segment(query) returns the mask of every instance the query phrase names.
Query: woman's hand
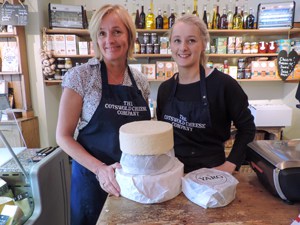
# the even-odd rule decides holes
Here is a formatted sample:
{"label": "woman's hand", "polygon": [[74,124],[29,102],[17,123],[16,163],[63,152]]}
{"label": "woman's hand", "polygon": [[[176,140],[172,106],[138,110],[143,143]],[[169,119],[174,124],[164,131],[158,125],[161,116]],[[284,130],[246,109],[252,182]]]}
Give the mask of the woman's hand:
{"label": "woman's hand", "polygon": [[98,180],[100,184],[101,188],[109,194],[111,194],[115,196],[119,196],[120,194],[120,188],[115,178],[115,169],[117,168],[121,168],[121,166],[118,162],[111,165],[109,165],[103,164],[98,167],[96,173],[96,177]]}
{"label": "woman's hand", "polygon": [[215,169],[227,172],[231,174],[235,171],[236,165],[228,161],[226,161],[221,165],[213,168]]}

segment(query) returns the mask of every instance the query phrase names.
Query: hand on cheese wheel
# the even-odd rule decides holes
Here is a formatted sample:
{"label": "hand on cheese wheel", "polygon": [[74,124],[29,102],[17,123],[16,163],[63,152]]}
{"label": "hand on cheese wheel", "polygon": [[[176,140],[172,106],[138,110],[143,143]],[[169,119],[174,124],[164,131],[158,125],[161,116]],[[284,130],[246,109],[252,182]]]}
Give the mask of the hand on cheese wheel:
{"label": "hand on cheese wheel", "polygon": [[115,178],[115,169],[118,168],[119,168],[120,170],[121,166],[119,163],[115,163],[110,165],[107,165],[103,163],[103,164],[99,166],[96,172],[96,177],[102,189],[108,193],[118,197],[120,194],[120,188]]}

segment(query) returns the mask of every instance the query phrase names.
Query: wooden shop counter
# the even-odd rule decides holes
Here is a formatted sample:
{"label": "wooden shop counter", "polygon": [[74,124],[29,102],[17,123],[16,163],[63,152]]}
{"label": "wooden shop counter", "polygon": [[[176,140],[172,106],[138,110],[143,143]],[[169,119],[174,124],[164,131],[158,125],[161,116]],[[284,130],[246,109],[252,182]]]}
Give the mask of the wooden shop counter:
{"label": "wooden shop counter", "polygon": [[101,225],[105,224],[110,225],[116,224],[139,225],[171,225],[175,224],[182,225],[198,224],[223,225],[238,225],[242,224],[253,225],[290,225],[300,212],[300,203],[289,205],[284,202],[280,199],[270,194],[259,182],[254,172],[239,172],[234,175],[240,182],[237,187],[236,199],[231,203],[223,208],[205,209],[193,203],[186,198],[183,193],[173,199],[163,203],[147,205],[141,204],[127,199],[123,197],[108,197],[98,220],[97,225]]}

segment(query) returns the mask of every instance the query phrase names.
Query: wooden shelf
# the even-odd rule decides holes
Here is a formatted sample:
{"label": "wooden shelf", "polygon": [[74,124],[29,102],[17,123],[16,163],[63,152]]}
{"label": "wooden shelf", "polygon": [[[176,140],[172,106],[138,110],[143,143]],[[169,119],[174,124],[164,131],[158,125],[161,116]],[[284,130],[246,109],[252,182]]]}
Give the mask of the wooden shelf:
{"label": "wooden shelf", "polygon": [[0,72],[0,75],[19,75],[22,73],[20,72]]}
{"label": "wooden shelf", "polygon": [[53,57],[58,58],[91,58],[95,56],[93,55],[55,55],[54,53]]}
{"label": "wooden shelf", "polygon": [[[248,35],[255,35],[259,36],[274,35],[287,35],[300,34],[300,28],[295,28],[289,29],[291,28],[282,29],[271,28],[269,29],[250,29],[230,30],[220,29],[216,30],[212,29],[209,29],[209,32],[211,35],[226,36],[243,35],[241,36]],[[56,28],[52,29],[45,29],[46,34],[76,34],[80,36],[89,36],[89,33],[87,29],[77,29],[59,28]],[[139,33],[148,33],[146,32],[153,33],[166,33],[170,30],[166,29],[137,29],[136,31]]]}
{"label": "wooden shelf", "polygon": [[260,53],[256,54],[208,54],[209,57],[231,57],[229,58],[235,57],[233,58],[242,57],[273,57],[273,56],[277,57],[278,53]]}
{"label": "wooden shelf", "polygon": [[52,29],[45,29],[45,32],[48,34],[75,34],[79,36],[89,36],[89,33],[87,29],[77,29],[61,28],[54,28]]}

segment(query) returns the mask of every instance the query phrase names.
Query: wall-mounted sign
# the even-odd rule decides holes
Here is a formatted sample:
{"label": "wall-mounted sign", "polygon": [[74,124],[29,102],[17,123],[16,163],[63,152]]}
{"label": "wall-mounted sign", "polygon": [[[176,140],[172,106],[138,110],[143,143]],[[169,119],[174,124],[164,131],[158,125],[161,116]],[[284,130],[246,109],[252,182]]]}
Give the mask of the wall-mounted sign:
{"label": "wall-mounted sign", "polygon": [[267,3],[262,3],[258,5],[257,22],[257,28],[259,29],[272,28],[292,28],[293,26],[295,10],[295,4],[294,0],[289,2]]}
{"label": "wall-mounted sign", "polygon": [[289,54],[284,50],[283,50],[279,52],[277,59],[277,63],[278,73],[280,77],[283,81],[286,80],[294,69],[300,58],[296,51],[292,50]]}
{"label": "wall-mounted sign", "polygon": [[6,3],[0,5],[0,25],[7,25],[22,26],[26,26],[28,22],[28,6],[26,5],[14,5]]}

